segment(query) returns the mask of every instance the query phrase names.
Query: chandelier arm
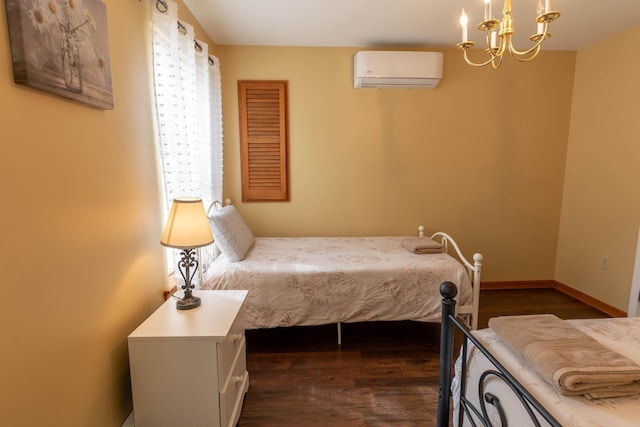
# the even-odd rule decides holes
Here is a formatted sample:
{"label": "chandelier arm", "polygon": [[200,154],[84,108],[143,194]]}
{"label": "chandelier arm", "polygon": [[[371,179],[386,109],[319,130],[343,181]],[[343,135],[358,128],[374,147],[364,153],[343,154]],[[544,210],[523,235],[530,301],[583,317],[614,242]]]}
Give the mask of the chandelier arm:
{"label": "chandelier arm", "polygon": [[[528,49],[524,51],[520,51],[516,49],[513,45],[511,38],[509,38],[509,50],[514,58],[519,59],[521,62],[525,62],[536,57],[540,50],[542,43],[549,37],[548,30],[549,25],[548,22],[545,22],[543,32],[537,41],[535,45]],[[532,56],[528,58],[522,58],[522,57],[530,54],[534,52]],[[520,59],[517,58],[520,57]]]}
{"label": "chandelier arm", "polygon": [[491,47],[490,36],[490,32],[488,29],[486,32],[486,42],[488,47],[486,50],[487,52],[491,54],[491,56],[494,56],[493,50]]}
{"label": "chandelier arm", "polygon": [[541,49],[541,45],[540,40],[536,45],[529,49],[525,51],[519,51],[514,48],[510,39],[509,44],[509,51],[512,57],[521,62],[527,62],[533,59],[537,56]]}
{"label": "chandelier arm", "polygon": [[[493,69],[497,69],[501,66],[502,62],[503,56],[495,57],[491,64]],[[497,59],[497,64],[496,62]]]}
{"label": "chandelier arm", "polygon": [[498,48],[493,48],[491,44],[491,32],[490,30],[486,30],[487,45],[488,47],[485,51],[490,54],[493,59],[497,56],[496,53],[498,50]]}
{"label": "chandelier arm", "polygon": [[506,50],[507,50],[507,46],[510,44],[511,36],[509,35],[501,35],[500,37],[499,35],[500,42],[496,54],[495,52],[495,56],[502,57]]}
{"label": "chandelier arm", "polygon": [[486,61],[482,63],[476,63],[470,60],[467,53],[467,52],[466,48],[463,52],[463,55],[466,63],[472,66],[477,67],[482,67],[487,65],[493,62],[495,58],[496,57],[492,56]]}

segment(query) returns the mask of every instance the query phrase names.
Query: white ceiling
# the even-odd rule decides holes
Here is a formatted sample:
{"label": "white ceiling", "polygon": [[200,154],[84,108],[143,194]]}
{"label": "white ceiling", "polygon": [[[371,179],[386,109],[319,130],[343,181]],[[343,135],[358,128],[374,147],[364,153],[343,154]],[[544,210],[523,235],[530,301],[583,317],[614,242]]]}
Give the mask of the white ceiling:
{"label": "white ceiling", "polygon": [[[463,6],[469,16],[469,38],[478,44],[485,43],[483,34],[474,27],[482,18],[484,0],[183,0],[215,44],[226,45],[319,46],[384,47],[424,47],[443,48],[452,47],[460,41],[459,15]],[[599,40],[640,23],[640,0],[552,0],[552,9],[560,11],[561,17],[551,25],[552,36],[542,47],[548,50],[577,50]],[[530,45],[528,38],[535,30],[535,12],[537,0],[513,0],[513,13],[517,47],[522,50]],[[502,0],[493,0],[493,17],[502,17]]]}

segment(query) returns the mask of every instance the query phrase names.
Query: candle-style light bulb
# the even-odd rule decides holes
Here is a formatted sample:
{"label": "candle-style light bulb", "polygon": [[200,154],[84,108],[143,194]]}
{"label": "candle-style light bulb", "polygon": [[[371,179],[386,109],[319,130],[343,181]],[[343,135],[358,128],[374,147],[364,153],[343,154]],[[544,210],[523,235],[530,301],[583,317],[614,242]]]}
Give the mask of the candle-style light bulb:
{"label": "candle-style light bulb", "polygon": [[484,20],[486,21],[491,19],[491,0],[484,0]]}
{"label": "candle-style light bulb", "polygon": [[[536,16],[539,16],[544,14],[545,13],[545,9],[544,0],[539,0],[537,4],[536,12]],[[544,30],[544,24],[539,22],[537,24],[537,34],[542,34]]]}
{"label": "candle-style light bulb", "polygon": [[468,18],[465,12],[464,8],[463,7],[462,12],[460,18],[460,23],[462,30],[462,42],[466,42],[468,40],[467,27],[468,22]]}

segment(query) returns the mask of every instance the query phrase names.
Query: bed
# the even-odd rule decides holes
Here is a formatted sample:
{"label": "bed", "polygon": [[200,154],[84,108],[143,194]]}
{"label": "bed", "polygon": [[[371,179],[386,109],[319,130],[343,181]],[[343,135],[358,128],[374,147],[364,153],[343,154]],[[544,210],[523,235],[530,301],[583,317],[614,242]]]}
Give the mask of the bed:
{"label": "bed", "polygon": [[[633,388],[622,392],[622,385],[610,385],[604,388],[612,391],[613,396],[590,394],[583,391],[569,393],[545,376],[544,370],[534,369],[534,365],[517,351],[508,334],[506,339],[498,321],[490,328],[471,331],[457,319],[454,312],[456,288],[452,283],[443,283],[441,287],[442,299],[442,320],[440,379],[440,394],[437,427],[478,425],[489,426],[512,426],[623,427],[640,425],[640,392],[638,394],[640,367],[640,318],[579,319],[562,321],[563,327],[571,330],[578,336],[583,336],[603,351],[625,361],[625,375]],[[592,370],[594,374],[603,371],[586,363],[578,368],[582,371]],[[588,348],[572,344],[574,353],[584,353],[590,355]],[[520,321],[532,322],[544,316],[518,316]],[[454,354],[454,336],[460,341],[460,354]]]}
{"label": "bed", "polygon": [[[474,253],[472,264],[464,257],[455,241],[445,233],[435,233],[429,238],[423,237],[424,229],[420,227],[416,239],[436,243],[437,248],[426,254],[416,254],[403,247],[403,242],[411,240],[411,236],[343,237],[254,237],[233,205],[229,205],[207,212],[219,252],[204,261],[199,287],[203,289],[241,289],[249,291],[246,303],[246,328],[251,329],[332,324],[338,324],[338,342],[341,342],[340,327],[341,323],[370,321],[409,320],[432,322],[440,322],[440,297],[438,289],[441,282],[449,280],[459,284],[461,291],[460,305],[457,311],[471,328],[476,328],[482,256]],[[230,243],[238,247],[229,248]]]}

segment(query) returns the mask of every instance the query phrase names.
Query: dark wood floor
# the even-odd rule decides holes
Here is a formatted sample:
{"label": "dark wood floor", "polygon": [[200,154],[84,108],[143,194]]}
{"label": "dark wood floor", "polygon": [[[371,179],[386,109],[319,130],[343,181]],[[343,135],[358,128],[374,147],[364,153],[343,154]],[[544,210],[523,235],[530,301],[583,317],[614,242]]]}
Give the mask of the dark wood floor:
{"label": "dark wood floor", "polygon": [[[348,427],[391,426],[406,427],[435,426],[438,391],[439,353],[439,324],[412,322],[372,322],[342,325],[343,345],[338,347],[336,326],[302,327],[247,331],[247,367],[250,377],[250,384],[238,426],[283,427],[341,426]],[[481,292],[480,327],[486,327],[489,318],[500,315],[552,313],[562,318],[596,318],[609,316],[558,291],[550,289],[529,290],[491,290]]]}

